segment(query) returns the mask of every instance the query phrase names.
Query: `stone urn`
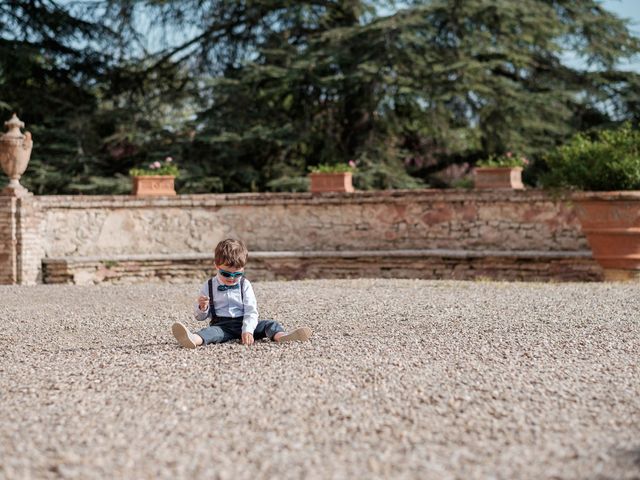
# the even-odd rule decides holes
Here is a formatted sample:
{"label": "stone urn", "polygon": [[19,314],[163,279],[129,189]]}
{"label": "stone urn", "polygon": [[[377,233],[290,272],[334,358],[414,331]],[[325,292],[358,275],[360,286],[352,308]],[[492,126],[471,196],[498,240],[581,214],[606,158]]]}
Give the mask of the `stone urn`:
{"label": "stone urn", "polygon": [[640,280],[640,191],[621,191],[619,192],[586,192],[576,193],[572,195],[576,213],[581,223],[582,229],[592,250],[593,257],[600,265],[604,271],[605,280],[616,281]]}
{"label": "stone urn", "polygon": [[310,190],[312,193],[333,192],[354,192],[354,188],[352,182],[352,172],[341,172],[339,173],[312,173],[309,175],[310,179]]}
{"label": "stone urn", "polygon": [[520,190],[524,189],[521,177],[522,171],[522,167],[479,167],[475,169],[475,189],[511,189]]}
{"label": "stone urn", "polygon": [[11,119],[4,124],[8,131],[0,137],[0,165],[5,174],[10,178],[9,184],[0,192],[0,195],[7,196],[22,197],[32,194],[18,182],[25,171],[29,162],[33,144],[30,131],[23,134],[19,128],[24,128],[24,124],[14,113]]}

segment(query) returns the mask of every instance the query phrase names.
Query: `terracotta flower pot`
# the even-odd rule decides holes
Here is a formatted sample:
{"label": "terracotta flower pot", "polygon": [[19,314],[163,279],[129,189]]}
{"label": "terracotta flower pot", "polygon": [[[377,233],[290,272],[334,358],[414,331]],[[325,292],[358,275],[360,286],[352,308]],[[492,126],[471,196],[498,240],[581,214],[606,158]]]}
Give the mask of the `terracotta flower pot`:
{"label": "terracotta flower pot", "polygon": [[589,192],[574,194],[575,210],[581,223],[582,229],[591,247],[594,259],[603,267],[606,280],[640,280],[640,190],[631,192]]}
{"label": "terracotta flower pot", "polygon": [[342,173],[311,173],[310,176],[311,183],[310,190],[312,193],[331,192],[354,192],[354,188],[352,182],[352,172],[344,172]]}
{"label": "terracotta flower pot", "polygon": [[133,195],[138,196],[175,196],[176,194],[174,183],[175,177],[168,175],[150,175],[148,176],[136,176],[132,177],[133,181]]}
{"label": "terracotta flower pot", "polygon": [[521,177],[522,167],[479,167],[475,169],[475,189],[525,189]]}

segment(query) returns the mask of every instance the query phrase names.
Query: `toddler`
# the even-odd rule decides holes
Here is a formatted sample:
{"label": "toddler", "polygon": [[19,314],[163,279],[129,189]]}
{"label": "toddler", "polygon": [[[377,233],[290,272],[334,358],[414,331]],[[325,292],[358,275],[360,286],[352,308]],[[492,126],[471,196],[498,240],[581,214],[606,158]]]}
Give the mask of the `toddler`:
{"label": "toddler", "polygon": [[307,327],[302,327],[286,333],[280,323],[270,320],[258,320],[257,302],[251,283],[243,275],[248,256],[247,248],[241,240],[227,239],[220,242],[215,249],[215,264],[217,275],[208,280],[202,287],[194,312],[195,318],[201,321],[211,318],[210,326],[192,334],[181,322],[174,323],[172,327],[173,334],[182,347],[193,349],[201,345],[226,342],[235,339],[240,339],[243,345],[252,345],[254,340],[267,337],[277,342],[298,341],[307,341],[313,332]]}

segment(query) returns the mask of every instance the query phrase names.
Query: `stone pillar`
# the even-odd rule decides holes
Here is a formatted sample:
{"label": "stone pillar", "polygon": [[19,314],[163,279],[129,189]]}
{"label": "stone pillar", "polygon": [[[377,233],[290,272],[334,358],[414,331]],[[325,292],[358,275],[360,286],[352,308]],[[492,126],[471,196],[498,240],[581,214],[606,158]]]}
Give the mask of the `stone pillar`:
{"label": "stone pillar", "polygon": [[0,196],[0,284],[11,284],[30,285],[38,283],[41,278],[41,261],[43,253],[43,249],[39,233],[41,218],[37,198],[30,196],[20,198],[4,196]]}
{"label": "stone pillar", "polygon": [[17,226],[18,240],[17,283],[23,285],[33,285],[42,281],[42,258],[44,254],[44,249],[40,232],[40,227],[42,219],[42,214],[37,197],[31,196],[18,198],[17,205]]}
{"label": "stone pillar", "polygon": [[37,199],[20,184],[19,180],[26,169],[29,161],[33,145],[31,134],[20,130],[24,125],[14,113],[13,117],[4,124],[7,129],[6,133],[0,136],[0,166],[9,179],[9,184],[0,191],[0,284],[36,284],[41,277],[41,261],[43,249],[39,234],[41,216]]}
{"label": "stone pillar", "polygon": [[0,196],[0,284],[17,284],[17,243],[16,220],[17,197]]}

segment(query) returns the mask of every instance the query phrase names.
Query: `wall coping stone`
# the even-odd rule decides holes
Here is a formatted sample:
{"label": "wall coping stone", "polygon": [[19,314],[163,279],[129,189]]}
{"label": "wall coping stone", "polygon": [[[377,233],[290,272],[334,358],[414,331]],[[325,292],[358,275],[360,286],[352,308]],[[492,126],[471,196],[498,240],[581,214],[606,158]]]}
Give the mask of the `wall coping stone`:
{"label": "wall coping stone", "polygon": [[[249,261],[253,258],[259,259],[264,258],[340,258],[385,257],[437,257],[460,258],[480,258],[484,257],[509,258],[545,258],[550,259],[559,258],[592,258],[592,252],[588,250],[584,251],[547,251],[525,250],[512,251],[492,250],[479,250],[421,249],[413,250],[365,250],[343,251],[262,251],[250,253]],[[188,261],[208,259],[213,260],[215,255],[208,253],[181,253],[177,254],[142,254],[120,255],[90,256],[68,256],[43,258],[42,262],[47,264],[62,263],[118,262],[135,261]]]}
{"label": "wall coping stone", "polygon": [[241,205],[313,204],[351,204],[385,202],[406,202],[409,198],[412,202],[455,201],[462,202],[471,200],[475,202],[488,203],[503,201],[527,203],[533,201],[560,201],[571,202],[571,192],[556,192],[552,193],[538,189],[511,191],[505,190],[421,189],[414,190],[391,190],[359,191],[351,193],[248,193],[220,194],[199,194],[179,195],[172,197],[147,197],[143,198],[125,195],[99,195],[93,196],[73,195],[39,196],[35,197],[43,208],[70,209],[93,208],[137,208],[160,207],[211,207]]}
{"label": "wall coping stone", "polygon": [[630,190],[628,191],[609,191],[595,192],[591,191],[587,192],[578,192],[572,193],[571,198],[573,200],[609,200],[632,201],[636,201],[640,200],[640,191],[636,190]]}

